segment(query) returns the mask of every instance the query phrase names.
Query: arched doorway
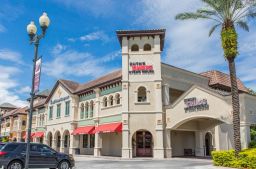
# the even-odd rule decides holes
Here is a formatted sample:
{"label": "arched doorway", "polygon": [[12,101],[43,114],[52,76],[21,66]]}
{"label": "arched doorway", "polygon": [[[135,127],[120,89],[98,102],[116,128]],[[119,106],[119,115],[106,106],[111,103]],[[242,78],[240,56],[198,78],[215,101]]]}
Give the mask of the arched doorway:
{"label": "arched doorway", "polygon": [[67,154],[69,153],[70,141],[70,132],[67,130],[65,130],[63,134],[64,148],[64,153],[68,153]]}
{"label": "arched doorway", "polygon": [[47,138],[48,146],[52,147],[52,141],[53,137],[51,132],[49,132],[47,136]]}
{"label": "arched doorway", "polygon": [[212,134],[208,132],[207,132],[205,136],[205,154],[206,156],[210,156],[211,155],[212,147]]}
{"label": "arched doorway", "polygon": [[137,130],[133,136],[133,148],[134,154],[132,154],[136,157],[152,157],[153,155],[153,138],[152,134],[148,131],[144,130],[139,130],[138,132]]}
{"label": "arched doorway", "polygon": [[61,135],[59,131],[56,131],[54,137],[55,143],[55,147],[54,147],[56,151],[60,152],[61,140]]}

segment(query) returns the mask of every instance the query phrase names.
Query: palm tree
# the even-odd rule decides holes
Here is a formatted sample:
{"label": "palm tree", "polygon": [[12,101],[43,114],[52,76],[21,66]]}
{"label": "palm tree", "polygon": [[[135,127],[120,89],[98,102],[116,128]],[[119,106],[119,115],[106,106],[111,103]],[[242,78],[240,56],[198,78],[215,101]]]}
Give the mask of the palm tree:
{"label": "palm tree", "polygon": [[209,35],[210,37],[217,27],[221,27],[221,36],[222,46],[224,53],[225,58],[228,62],[230,74],[232,98],[233,118],[234,142],[235,146],[235,154],[237,155],[241,151],[240,120],[240,113],[239,96],[237,82],[235,62],[235,59],[238,54],[238,42],[237,38],[236,25],[244,30],[249,31],[249,27],[247,23],[248,19],[252,19],[256,18],[256,0],[200,0],[207,5],[205,6],[207,7],[199,9],[195,12],[187,12],[179,14],[175,18],[179,20],[198,19],[205,19],[213,21],[215,24],[210,30]]}

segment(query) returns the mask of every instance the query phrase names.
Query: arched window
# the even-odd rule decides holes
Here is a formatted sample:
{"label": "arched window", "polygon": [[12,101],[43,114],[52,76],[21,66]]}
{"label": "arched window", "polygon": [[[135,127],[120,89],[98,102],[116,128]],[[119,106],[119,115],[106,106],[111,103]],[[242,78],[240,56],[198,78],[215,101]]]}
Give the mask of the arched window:
{"label": "arched window", "polygon": [[115,96],[117,106],[118,105],[121,103],[120,94],[118,92]]}
{"label": "arched window", "polygon": [[107,107],[108,103],[107,105],[107,98],[105,96],[103,99],[103,107]]}
{"label": "arched window", "polygon": [[145,44],[144,47],[144,51],[151,51],[151,45],[149,44]]}
{"label": "arched window", "polygon": [[80,113],[80,119],[84,119],[84,104],[81,104]]}
{"label": "arched window", "polygon": [[133,44],[135,45],[132,45],[131,50],[132,51],[139,51],[139,46],[137,44]]}
{"label": "arched window", "polygon": [[139,87],[138,90],[138,102],[146,102],[147,100],[147,93],[145,92],[147,92],[145,87],[141,86],[143,87]]}
{"label": "arched window", "polygon": [[109,97],[109,102],[110,106],[113,106],[114,102],[113,97],[111,94]]}
{"label": "arched window", "polygon": [[94,107],[94,102],[92,100],[90,103],[90,117],[93,117]]}
{"label": "arched window", "polygon": [[89,107],[89,103],[87,101],[85,104],[85,118],[88,118]]}

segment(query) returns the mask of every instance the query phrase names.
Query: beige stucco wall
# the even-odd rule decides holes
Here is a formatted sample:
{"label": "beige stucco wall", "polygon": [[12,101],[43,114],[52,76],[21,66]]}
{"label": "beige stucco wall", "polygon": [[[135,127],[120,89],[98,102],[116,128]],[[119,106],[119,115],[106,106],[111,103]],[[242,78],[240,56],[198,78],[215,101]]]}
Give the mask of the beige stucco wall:
{"label": "beige stucco wall", "polygon": [[[183,123],[190,120],[198,118],[210,118],[225,122],[229,124],[232,122],[231,115],[231,109],[230,105],[227,104],[222,96],[216,94],[202,88],[194,86],[188,91],[178,100],[170,108],[166,110],[167,126],[167,128],[171,129],[175,129],[176,128]],[[188,112],[186,113],[184,109],[186,107],[184,103],[184,99],[188,98],[192,98],[195,97],[199,99],[207,99],[208,105],[209,103],[209,110],[206,110],[194,112]]]}
{"label": "beige stucco wall", "polygon": [[196,147],[195,140],[195,133],[190,131],[173,131],[171,132],[172,144],[172,151],[173,151],[172,155],[175,156],[184,156],[184,149],[193,149],[191,150],[195,151],[195,145]]}
{"label": "beige stucco wall", "polygon": [[120,133],[104,133],[100,134],[102,138],[102,144],[101,155],[106,156],[121,156],[122,142],[122,134]]}

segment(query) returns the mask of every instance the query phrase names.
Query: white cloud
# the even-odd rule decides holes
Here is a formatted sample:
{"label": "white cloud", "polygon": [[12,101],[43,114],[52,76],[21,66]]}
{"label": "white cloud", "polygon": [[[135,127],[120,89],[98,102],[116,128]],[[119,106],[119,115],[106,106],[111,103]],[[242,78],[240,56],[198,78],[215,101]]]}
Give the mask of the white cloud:
{"label": "white cloud", "polygon": [[78,38],[68,38],[68,41],[73,42],[75,42],[79,40],[80,41],[84,42],[97,41],[97,40],[101,41],[105,43],[110,41],[110,37],[103,31],[94,31],[96,32],[92,32],[88,34],[81,36]]}
{"label": "white cloud", "polygon": [[[228,72],[228,67],[223,56],[223,53],[220,42],[220,33],[218,29],[209,39],[208,34],[211,27],[214,23],[205,20],[187,21],[179,21],[175,20],[175,16],[179,13],[193,11],[204,6],[199,0],[163,0],[155,2],[154,0],[145,0],[140,3],[136,4],[143,10],[137,11],[137,15],[140,16],[137,20],[137,24],[139,25],[143,24],[151,28],[166,28],[166,44],[165,46],[166,56],[164,56],[164,61],[172,65],[187,69],[188,70],[196,72],[201,72],[213,69],[224,69],[223,72]],[[256,54],[256,34],[249,35],[242,36],[240,42],[241,46],[239,54],[247,56],[243,58],[238,55],[237,64],[238,76],[248,85],[255,89],[256,75],[255,77],[256,71],[254,63],[256,63],[255,52]]]}
{"label": "white cloud", "polygon": [[54,77],[58,79],[61,78],[65,78],[68,76],[77,76],[75,77],[88,76],[97,77],[116,68],[107,67],[105,64],[114,60],[119,56],[121,57],[120,51],[118,51],[114,52],[102,57],[96,57],[89,53],[85,52],[80,52],[73,50],[67,50],[62,52],[55,55],[53,60],[49,62],[46,62],[44,66],[44,70],[47,75]]}
{"label": "white cloud", "polygon": [[55,55],[60,53],[66,49],[66,46],[63,45],[59,43],[55,45],[52,51],[53,52],[51,53]]}
{"label": "white cloud", "polygon": [[7,49],[0,49],[0,60],[4,60],[13,62],[21,64],[22,62],[23,64],[21,54],[17,52]]}
{"label": "white cloud", "polygon": [[11,67],[3,66],[0,65],[0,100],[0,104],[6,102],[8,102],[17,106],[26,106],[27,104],[27,102],[26,101],[22,101],[19,97],[15,92],[12,92],[12,89],[14,89],[18,87],[19,85],[14,79],[13,81],[13,76],[14,76],[21,71],[15,67]]}
{"label": "white cloud", "polygon": [[15,91],[20,94],[29,94],[31,90],[31,87],[27,86],[25,86],[21,87],[19,90]]}
{"label": "white cloud", "polygon": [[6,30],[6,29],[1,23],[0,25],[0,33],[7,31]]}

